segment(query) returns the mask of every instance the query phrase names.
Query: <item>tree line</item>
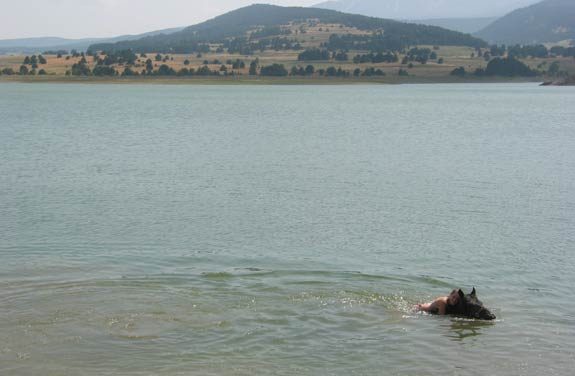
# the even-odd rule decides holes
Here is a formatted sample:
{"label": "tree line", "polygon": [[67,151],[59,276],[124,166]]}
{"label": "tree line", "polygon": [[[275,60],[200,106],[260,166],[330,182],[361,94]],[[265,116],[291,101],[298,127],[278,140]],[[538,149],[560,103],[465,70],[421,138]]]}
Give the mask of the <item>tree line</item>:
{"label": "tree line", "polygon": [[473,72],[467,72],[464,67],[455,68],[451,73],[452,76],[460,77],[464,77],[470,74],[477,77],[491,77],[495,76],[506,77],[533,77],[538,75],[537,71],[533,70],[528,66],[514,57],[510,56],[505,58],[497,57],[491,60],[488,64],[486,68],[478,68]]}
{"label": "tree line", "polygon": [[474,55],[478,57],[483,57],[487,60],[489,60],[493,57],[498,57],[511,56],[517,58],[539,58],[568,57],[575,57],[575,47],[554,46],[549,48],[541,44],[537,44],[535,45],[514,45],[510,46],[502,45],[492,45],[484,51],[480,48],[476,49],[476,53]]}

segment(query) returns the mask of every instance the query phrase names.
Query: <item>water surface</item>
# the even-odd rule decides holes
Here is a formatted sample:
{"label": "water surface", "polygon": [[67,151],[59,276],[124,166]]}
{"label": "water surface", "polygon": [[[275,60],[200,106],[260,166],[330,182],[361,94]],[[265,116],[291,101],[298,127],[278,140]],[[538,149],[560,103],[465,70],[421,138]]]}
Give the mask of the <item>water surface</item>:
{"label": "water surface", "polygon": [[[575,367],[575,304],[572,291],[575,280],[575,88],[540,88],[534,85],[284,86],[37,85],[0,84],[0,373],[4,375],[294,375],[454,374],[566,375]],[[493,324],[413,314],[412,305],[449,292],[453,287],[473,288],[499,318]]]}

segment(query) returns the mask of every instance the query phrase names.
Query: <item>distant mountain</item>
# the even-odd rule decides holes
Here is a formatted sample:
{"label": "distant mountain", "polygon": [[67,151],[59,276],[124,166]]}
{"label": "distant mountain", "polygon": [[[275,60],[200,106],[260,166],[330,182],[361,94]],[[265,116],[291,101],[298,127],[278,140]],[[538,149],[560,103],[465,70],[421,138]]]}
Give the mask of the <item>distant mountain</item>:
{"label": "distant mountain", "polygon": [[396,19],[435,19],[458,18],[475,18],[498,17],[518,8],[536,3],[539,0],[336,0],[319,3],[315,7],[371,16]]}
{"label": "distant mountain", "polygon": [[[330,37],[330,42],[336,43],[339,47],[362,44],[378,45],[382,49],[390,49],[421,44],[480,46],[486,42],[468,35],[432,26],[403,23],[398,21],[348,14],[326,9],[276,6],[259,4],[238,9],[197,25],[191,26],[173,34],[150,36],[135,40],[116,43],[99,43],[90,47],[91,50],[115,51],[129,49],[140,52],[181,53],[200,52],[209,44],[218,44],[229,49],[245,50],[250,48],[255,30],[261,35],[286,39],[295,39],[293,34],[284,35],[289,24],[298,23],[312,24],[314,23],[333,24],[364,31],[362,36],[350,36],[340,31],[341,39],[334,40]],[[334,28],[331,33],[336,35],[341,28]]]}
{"label": "distant mountain", "polygon": [[0,40],[0,54],[21,53],[25,53],[29,54],[38,53],[49,50],[70,50],[75,49],[79,51],[86,51],[91,44],[104,42],[113,43],[125,40],[130,40],[139,39],[143,37],[164,34],[173,33],[184,29],[180,27],[155,31],[137,35],[126,35],[110,38],[94,38],[72,39],[53,37],[48,37],[28,38],[18,39]]}
{"label": "distant mountain", "polygon": [[476,34],[478,36],[493,43],[514,44],[531,44],[552,42],[556,42],[571,39],[575,39],[575,0],[546,0],[537,4],[511,12],[511,13],[499,19]]}
{"label": "distant mountain", "polygon": [[484,17],[482,18],[456,18],[434,19],[410,20],[410,22],[421,24],[441,27],[447,29],[472,34],[477,32],[483,29],[498,19],[495,17]]}
{"label": "distant mountain", "polygon": [[22,39],[0,40],[0,54],[15,54],[24,53],[29,54],[36,53],[40,53],[47,50],[70,50],[75,49],[79,51],[84,50],[91,44],[106,40],[102,38],[69,39],[54,37],[41,37],[37,38],[26,38]]}

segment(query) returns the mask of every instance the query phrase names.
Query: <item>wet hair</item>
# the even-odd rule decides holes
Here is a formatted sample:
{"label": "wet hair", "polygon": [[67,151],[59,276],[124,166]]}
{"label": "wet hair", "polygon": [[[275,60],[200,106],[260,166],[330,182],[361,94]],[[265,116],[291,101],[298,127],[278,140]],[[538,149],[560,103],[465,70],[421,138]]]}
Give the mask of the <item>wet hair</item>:
{"label": "wet hair", "polygon": [[466,302],[465,295],[461,289],[454,289],[449,295],[456,294],[458,295],[458,300],[457,304],[453,305],[449,304],[449,300],[446,308],[446,314],[449,315],[465,316],[467,312]]}

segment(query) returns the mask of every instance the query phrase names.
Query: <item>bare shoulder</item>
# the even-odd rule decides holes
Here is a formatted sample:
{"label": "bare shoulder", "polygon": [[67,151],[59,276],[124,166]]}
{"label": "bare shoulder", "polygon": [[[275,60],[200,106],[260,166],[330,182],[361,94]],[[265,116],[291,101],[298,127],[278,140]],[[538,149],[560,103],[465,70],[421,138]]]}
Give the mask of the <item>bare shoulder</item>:
{"label": "bare shoulder", "polygon": [[439,297],[441,298],[437,298],[433,303],[432,301],[429,312],[433,314],[444,315],[446,314],[447,301],[448,297]]}
{"label": "bare shoulder", "polygon": [[419,310],[433,314],[444,315],[446,311],[447,301],[447,297],[442,297],[438,298],[432,302],[425,304],[421,304],[415,307]]}

